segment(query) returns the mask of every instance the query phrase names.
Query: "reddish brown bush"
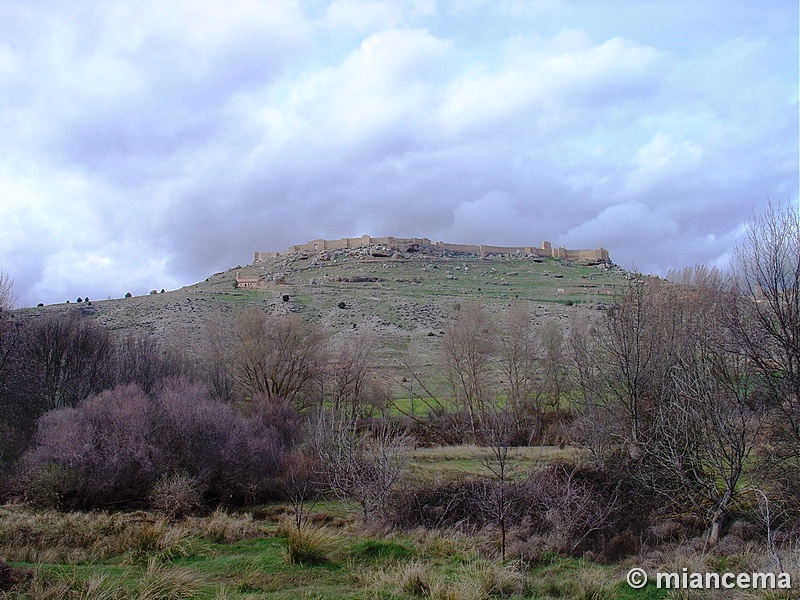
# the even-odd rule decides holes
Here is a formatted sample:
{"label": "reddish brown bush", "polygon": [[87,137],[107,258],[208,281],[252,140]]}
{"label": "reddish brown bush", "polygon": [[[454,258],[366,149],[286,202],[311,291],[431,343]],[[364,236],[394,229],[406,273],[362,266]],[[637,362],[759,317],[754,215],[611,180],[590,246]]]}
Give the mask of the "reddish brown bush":
{"label": "reddish brown bush", "polygon": [[[603,551],[610,540],[629,530],[636,540],[649,523],[652,499],[648,500],[645,492],[620,471],[611,471],[597,464],[568,465],[554,464],[533,474],[527,483],[526,506],[526,515],[534,533],[547,537],[550,548],[561,552],[572,553],[590,550],[598,553]],[[624,542],[621,538],[619,551],[623,551]]]}
{"label": "reddish brown bush", "polygon": [[[640,493],[633,487],[601,467],[592,465],[572,466],[554,464],[533,473],[525,482],[505,483],[506,518],[508,522],[520,524],[514,534],[517,544],[525,545],[528,540],[537,540],[536,545],[539,549],[571,554],[591,550],[597,554],[603,553],[608,560],[615,560],[636,551],[640,534],[648,523],[647,503],[642,501]],[[390,496],[385,517],[390,525],[401,528],[425,527],[431,529],[459,527],[481,527],[495,525],[496,515],[491,501],[487,502],[497,491],[498,482],[485,478],[464,478],[454,481],[420,484],[399,489]]]}
{"label": "reddish brown bush", "polygon": [[145,498],[151,486],[163,468],[162,452],[150,434],[154,419],[152,402],[136,386],[123,386],[87,399],[77,408],[60,409],[46,414],[40,418],[33,448],[21,460],[21,483],[26,494],[36,494],[34,500],[47,504],[48,486],[33,486],[45,475],[58,467],[75,473],[82,482],[73,499],[76,507],[98,506],[117,501],[133,502]]}
{"label": "reddish brown bush", "polygon": [[[199,493],[207,500],[236,504],[274,498],[278,493],[282,458],[295,436],[297,416],[285,408],[272,411],[256,408],[248,414],[240,414],[230,405],[210,400],[203,386],[179,379],[166,382],[155,400],[148,398],[137,385],[122,386],[87,399],[76,408],[53,411],[40,418],[34,446],[22,459],[17,480],[18,488],[24,495],[51,505],[73,508],[146,504],[156,481],[167,474],[182,473],[196,482]],[[65,491],[65,480],[72,486]],[[68,473],[69,479],[59,476]]]}

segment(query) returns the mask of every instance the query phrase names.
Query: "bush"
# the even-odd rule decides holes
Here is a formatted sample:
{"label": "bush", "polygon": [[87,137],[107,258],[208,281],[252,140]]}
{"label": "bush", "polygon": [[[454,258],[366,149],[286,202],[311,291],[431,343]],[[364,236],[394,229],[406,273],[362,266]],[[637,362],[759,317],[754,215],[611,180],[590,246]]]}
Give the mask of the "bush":
{"label": "bush", "polygon": [[616,562],[626,557],[637,553],[640,545],[639,540],[632,532],[628,530],[611,538],[606,545],[603,553],[606,560],[610,562]]}
{"label": "bush", "polygon": [[[592,550],[599,555],[602,551],[608,560],[616,560],[637,550],[640,537],[649,525],[650,502],[645,501],[643,493],[620,474],[611,472],[598,465],[571,465],[553,464],[535,472],[523,483],[506,484],[504,515],[506,522],[518,524],[510,536],[513,554],[527,560],[548,551],[571,554]],[[385,519],[390,526],[407,529],[422,527],[427,529],[478,528],[497,525],[497,506],[492,501],[498,483],[487,478],[462,478],[454,481],[419,484],[396,491],[388,499]]]}
{"label": "bush", "polygon": [[599,553],[606,549],[606,543],[620,535],[610,550],[611,554],[628,552],[631,546],[638,546],[638,537],[648,526],[651,501],[646,500],[646,494],[631,482],[630,478],[621,471],[612,472],[597,464],[566,465],[554,464],[533,474],[527,485],[528,490],[525,495],[526,515],[533,533],[544,536],[548,548],[563,553],[571,554],[589,550]]}
{"label": "bush", "polygon": [[279,496],[281,468],[284,454],[294,442],[299,426],[299,416],[289,407],[278,403],[268,407],[258,403],[246,414],[237,413],[232,406],[210,400],[204,387],[180,379],[168,381],[154,400],[149,398],[135,385],[122,386],[89,398],[73,409],[59,409],[46,414],[40,419],[32,448],[21,458],[17,481],[18,492],[50,506],[87,509],[112,505],[141,506],[149,498],[168,514],[178,517],[199,506],[199,499],[235,504],[270,500]]}
{"label": "bush", "polygon": [[75,497],[80,491],[82,482],[79,474],[74,470],[56,463],[48,463],[41,466],[32,472],[28,486],[28,496],[31,502],[38,508],[59,508],[69,504],[71,498]]}
{"label": "bush", "polygon": [[0,593],[10,589],[27,580],[31,577],[31,573],[11,567],[0,560]]}
{"label": "bush", "polygon": [[388,524],[398,528],[410,529],[421,527],[428,529],[450,528],[458,525],[483,526],[487,522],[478,505],[483,490],[491,484],[485,479],[464,477],[454,481],[426,483],[398,489],[389,495],[385,517]]}
{"label": "bush", "polygon": [[174,474],[163,477],[156,482],[151,492],[151,507],[170,518],[181,518],[193,513],[202,506],[202,489],[196,478],[185,474]]}
{"label": "bush", "polygon": [[80,477],[80,486],[68,500],[62,498],[63,508],[89,508],[117,501],[131,501],[137,498],[145,498],[161,471],[161,451],[148,434],[154,418],[152,404],[136,386],[124,386],[89,398],[77,408],[58,409],[45,414],[39,420],[33,448],[26,453],[21,460],[20,480],[24,494],[40,496],[41,488],[37,483],[48,469],[69,469]]}

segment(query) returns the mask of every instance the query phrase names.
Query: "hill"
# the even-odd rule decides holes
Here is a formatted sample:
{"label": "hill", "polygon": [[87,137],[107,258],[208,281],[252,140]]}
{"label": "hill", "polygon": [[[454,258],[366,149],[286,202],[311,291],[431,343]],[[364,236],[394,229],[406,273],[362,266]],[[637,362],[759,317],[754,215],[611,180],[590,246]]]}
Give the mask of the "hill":
{"label": "hill", "polygon": [[196,284],[176,290],[134,297],[32,308],[19,310],[20,316],[33,316],[77,309],[118,334],[152,334],[199,354],[209,342],[209,335],[229,327],[233,316],[246,306],[257,306],[274,315],[296,314],[319,323],[334,339],[345,339],[366,331],[377,337],[387,360],[392,361],[412,340],[419,340],[423,347],[441,335],[447,318],[465,302],[480,302],[492,313],[503,313],[515,300],[529,303],[536,322],[567,318],[576,312],[602,308],[629,274],[605,260],[573,261],[520,252],[480,253],[460,251],[424,243],[405,243],[393,245],[372,244],[314,251],[305,249],[276,253],[257,253],[255,262],[217,273]]}

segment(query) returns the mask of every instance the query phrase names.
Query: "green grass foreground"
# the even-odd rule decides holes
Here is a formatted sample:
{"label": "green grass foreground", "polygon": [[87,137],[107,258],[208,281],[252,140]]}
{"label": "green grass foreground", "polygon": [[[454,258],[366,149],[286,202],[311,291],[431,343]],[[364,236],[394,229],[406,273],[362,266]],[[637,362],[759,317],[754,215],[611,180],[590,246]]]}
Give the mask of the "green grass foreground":
{"label": "green grass foreground", "polygon": [[600,565],[577,559],[546,555],[538,564],[524,565],[517,561],[496,561],[489,537],[426,531],[380,534],[365,533],[356,525],[353,507],[330,503],[312,516],[315,523],[298,533],[287,522],[287,507],[280,505],[259,508],[252,513],[232,514],[221,512],[172,523],[152,513],[79,513],[33,512],[23,507],[9,506],[0,509],[0,553],[25,579],[13,588],[0,593],[0,598],[71,599],[261,599],[392,599],[589,598],[662,598],[651,589],[633,593],[624,582],[624,565]]}
{"label": "green grass foreground", "polygon": [[[364,527],[358,506],[332,500],[315,503],[303,530],[295,530],[291,506],[282,503],[252,507],[247,511],[232,513],[219,510],[211,514],[172,521],[151,512],[120,512],[68,513],[35,510],[23,505],[0,506],[0,558],[12,566],[23,581],[11,589],[0,590],[0,599],[63,600],[295,599],[434,600],[533,600],[680,599],[715,597],[678,590],[657,590],[652,583],[640,591],[629,588],[624,578],[633,566],[655,571],[762,570],[766,554],[762,546],[741,543],[720,549],[721,554],[706,553],[684,545],[660,548],[608,565],[543,550],[523,563],[518,559],[499,561],[497,531],[466,532],[417,529],[399,532]],[[468,445],[414,449],[411,459],[409,478],[420,481],[485,473],[484,448]],[[524,447],[511,449],[510,469],[519,473],[560,460],[575,460],[580,451],[574,448]],[[800,551],[785,556],[785,563],[800,582]],[[757,593],[724,597],[785,599],[792,596]]]}

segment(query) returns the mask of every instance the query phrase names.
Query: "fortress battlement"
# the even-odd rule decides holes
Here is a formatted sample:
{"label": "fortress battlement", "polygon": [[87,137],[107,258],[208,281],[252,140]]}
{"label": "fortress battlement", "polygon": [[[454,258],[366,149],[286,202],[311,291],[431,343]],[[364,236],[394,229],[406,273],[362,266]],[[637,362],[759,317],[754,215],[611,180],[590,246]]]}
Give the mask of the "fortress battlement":
{"label": "fortress battlement", "polygon": [[554,247],[546,240],[540,247],[530,246],[520,246],[510,247],[487,245],[454,244],[438,241],[434,242],[427,238],[374,237],[365,235],[360,237],[334,240],[316,239],[304,244],[294,245],[282,252],[254,252],[254,263],[296,252],[319,252],[369,246],[381,246],[396,247],[414,245],[429,246],[446,251],[469,253],[484,256],[495,254],[523,254],[563,259],[578,262],[610,262],[608,251],[604,248],[572,250],[561,247]]}

